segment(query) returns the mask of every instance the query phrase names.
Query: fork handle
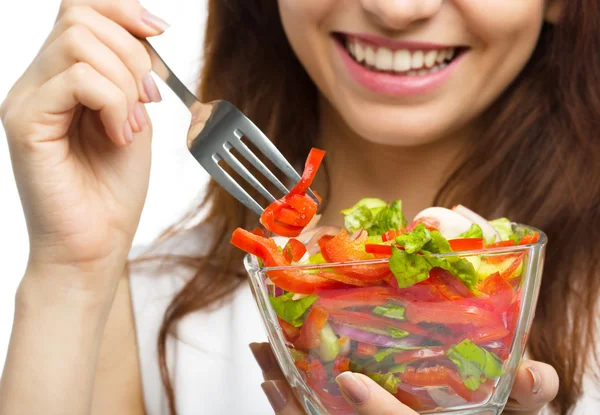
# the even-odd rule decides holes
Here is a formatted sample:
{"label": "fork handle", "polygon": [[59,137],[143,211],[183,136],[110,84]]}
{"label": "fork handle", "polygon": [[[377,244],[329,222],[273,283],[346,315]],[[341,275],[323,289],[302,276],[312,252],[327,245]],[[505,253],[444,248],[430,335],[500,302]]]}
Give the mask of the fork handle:
{"label": "fork handle", "polygon": [[152,45],[145,39],[138,39],[147,50],[150,56],[153,71],[162,79],[177,96],[186,106],[191,112],[191,108],[194,103],[199,102],[195,96],[172,71],[156,51]]}

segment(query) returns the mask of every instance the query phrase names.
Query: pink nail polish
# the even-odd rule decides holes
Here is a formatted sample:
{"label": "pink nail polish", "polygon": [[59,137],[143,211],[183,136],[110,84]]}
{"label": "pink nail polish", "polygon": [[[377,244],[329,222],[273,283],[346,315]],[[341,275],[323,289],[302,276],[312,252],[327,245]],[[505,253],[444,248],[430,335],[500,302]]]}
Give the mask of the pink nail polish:
{"label": "pink nail polish", "polygon": [[150,102],[158,102],[162,101],[162,97],[159,90],[157,85],[152,76],[150,72],[144,76],[142,83],[143,82],[144,89],[147,95]]}
{"label": "pink nail polish", "polygon": [[147,25],[160,33],[162,33],[168,29],[170,25],[162,19],[146,10],[143,10],[141,14],[142,21]]}
{"label": "pink nail polish", "polygon": [[134,117],[139,127],[140,132],[141,131],[146,127],[148,123],[142,104],[139,101],[135,106],[134,113]]}
{"label": "pink nail polish", "polygon": [[132,127],[129,120],[127,121],[126,121],[124,125],[123,132],[125,140],[126,143],[129,144],[133,142],[133,132]]}
{"label": "pink nail polish", "polygon": [[335,379],[341,389],[351,401],[358,405],[363,403],[369,398],[370,392],[368,388],[356,375],[351,372],[344,372],[339,375]]}
{"label": "pink nail polish", "polygon": [[526,369],[530,374],[532,378],[533,382],[532,388],[532,392],[534,395],[539,393],[541,391],[542,387],[541,375],[539,373],[534,367],[527,367]]}

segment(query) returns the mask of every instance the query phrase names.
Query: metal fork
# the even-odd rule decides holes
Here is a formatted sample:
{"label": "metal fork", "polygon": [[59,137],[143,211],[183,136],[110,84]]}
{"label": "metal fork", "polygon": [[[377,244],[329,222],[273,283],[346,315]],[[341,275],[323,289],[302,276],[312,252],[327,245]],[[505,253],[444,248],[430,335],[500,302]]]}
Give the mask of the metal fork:
{"label": "metal fork", "polygon": [[[144,39],[140,39],[150,55],[153,70],[169,87],[192,113],[192,119],[187,138],[187,146],[190,152],[202,167],[226,190],[249,209],[261,216],[264,208],[256,201],[218,163],[222,161],[229,166],[270,202],[274,202],[276,198],[248,170],[231,152],[233,148],[283,193],[288,194],[289,190],[264,164],[241,139],[244,137],[248,140],[295,184],[300,180],[300,176],[275,146],[255,124],[229,102],[222,100],[205,103],[200,102],[196,97],[175,75],[149,42]],[[309,195],[318,202],[317,197],[309,190]]]}

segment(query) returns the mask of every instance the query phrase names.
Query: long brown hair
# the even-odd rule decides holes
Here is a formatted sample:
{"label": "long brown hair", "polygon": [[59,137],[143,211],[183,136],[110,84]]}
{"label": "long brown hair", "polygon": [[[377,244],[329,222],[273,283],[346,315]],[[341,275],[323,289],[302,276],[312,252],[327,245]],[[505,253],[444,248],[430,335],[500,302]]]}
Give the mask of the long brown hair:
{"label": "long brown hair", "polygon": [[[501,214],[543,229],[549,238],[544,277],[528,349],[533,358],[551,364],[558,372],[561,384],[558,396],[553,405],[560,414],[568,414],[581,394],[584,367],[596,362],[593,354],[596,330],[594,316],[600,292],[599,264],[600,216],[600,90],[600,0],[572,0],[565,2],[562,20],[555,26],[544,26],[533,57],[518,78],[484,116],[484,127],[474,136],[470,154],[439,191],[435,205],[446,206],[463,203],[490,217]],[[287,42],[275,0],[210,0],[199,95],[203,100],[226,99],[239,108],[264,131],[291,162],[301,164],[316,140],[318,124],[318,92]],[[229,236],[236,227],[254,227],[257,219],[213,182],[209,185],[204,204],[209,213],[206,219],[214,229],[214,239],[207,255],[195,257],[170,257],[172,263],[189,267],[196,274],[167,307],[158,340],[161,372],[172,414],[176,413],[174,393],[165,359],[167,337],[176,323],[187,314],[226,299],[229,293],[245,280],[239,269],[243,253],[229,245]],[[175,234],[180,227],[173,227],[166,235]]]}

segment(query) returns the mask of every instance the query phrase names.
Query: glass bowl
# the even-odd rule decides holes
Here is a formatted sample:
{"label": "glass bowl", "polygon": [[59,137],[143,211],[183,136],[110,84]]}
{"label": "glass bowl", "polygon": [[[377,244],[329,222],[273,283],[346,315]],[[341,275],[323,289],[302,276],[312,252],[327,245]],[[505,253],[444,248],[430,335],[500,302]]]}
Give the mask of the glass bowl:
{"label": "glass bowl", "polygon": [[[393,277],[388,280],[388,286],[339,288],[319,292],[316,299],[296,295],[292,300],[304,299],[312,305],[303,315],[304,321],[300,327],[295,327],[279,318],[269,298],[281,294],[269,281],[270,272],[334,272],[356,277],[359,273],[388,267],[388,258],[367,261],[270,268],[261,268],[257,259],[249,254],[243,262],[250,277],[252,290],[276,358],[296,396],[308,414],[346,415],[355,413],[341,395],[334,378],[341,371],[349,370],[366,374],[403,402],[421,414],[500,414],[509,396],[518,366],[524,352],[539,292],[547,239],[545,234],[537,229],[513,223],[514,232],[539,232],[541,238],[533,244],[433,255],[436,259],[453,262],[468,261],[473,265],[482,281],[472,292],[458,279],[440,268],[432,268],[429,279],[407,288],[398,288]],[[315,324],[322,329],[317,339],[307,334]]]}

